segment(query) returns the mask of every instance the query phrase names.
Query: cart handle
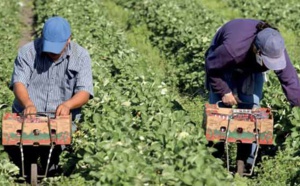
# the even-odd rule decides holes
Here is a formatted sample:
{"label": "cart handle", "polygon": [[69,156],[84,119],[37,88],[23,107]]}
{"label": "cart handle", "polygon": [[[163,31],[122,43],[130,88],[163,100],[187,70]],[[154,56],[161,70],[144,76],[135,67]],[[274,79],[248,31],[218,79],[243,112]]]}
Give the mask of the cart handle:
{"label": "cart handle", "polygon": [[[237,103],[239,104],[246,105],[254,105],[255,103],[241,102]],[[222,108],[218,105],[221,103],[223,103],[225,105],[221,99],[220,101],[218,101],[215,103],[217,107],[218,108]],[[231,106],[232,109],[233,108],[234,110],[235,106]],[[230,107],[229,107],[229,108],[230,108]]]}
{"label": "cart handle", "polygon": [[251,113],[238,112],[234,113],[229,117],[228,122],[227,128],[225,142],[226,158],[227,168],[229,172],[229,159],[228,144],[229,130],[230,123],[234,116],[242,114],[247,114],[253,116],[255,119],[254,124],[255,130],[256,128],[255,133],[256,147],[256,151],[254,157],[253,163],[251,167],[250,173],[249,174],[245,174],[243,175],[251,176],[253,173],[254,168],[257,156],[258,156],[258,150],[260,145],[259,142],[259,130],[257,130],[257,119],[256,115],[255,115]]}
{"label": "cart handle", "polygon": [[42,116],[46,116],[47,118],[47,123],[49,131],[50,143],[51,146],[47,163],[45,174],[46,177],[48,169],[48,168],[51,156],[54,146],[54,145],[51,133],[50,116],[48,115],[52,114],[50,115],[54,114],[54,117],[51,118],[55,118],[55,112],[38,112],[36,113],[25,114],[21,113],[20,115],[22,119],[21,133],[20,138],[20,150],[21,154],[22,168],[22,176],[25,177],[24,166],[24,162],[23,145],[23,134],[25,118],[29,115]]}

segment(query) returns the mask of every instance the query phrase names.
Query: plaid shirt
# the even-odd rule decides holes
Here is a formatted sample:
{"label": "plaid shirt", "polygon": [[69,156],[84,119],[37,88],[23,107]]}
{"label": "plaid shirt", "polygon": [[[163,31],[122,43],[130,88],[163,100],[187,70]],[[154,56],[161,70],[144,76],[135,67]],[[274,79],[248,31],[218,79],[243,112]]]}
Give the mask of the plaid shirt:
{"label": "plaid shirt", "polygon": [[[15,59],[14,68],[10,85],[10,89],[12,89],[14,83],[19,82],[25,85],[29,94],[30,98],[36,106],[38,112],[54,112],[59,105],[70,98],[79,91],[85,91],[89,93],[91,99],[93,96],[93,83],[91,65],[91,60],[87,50],[86,50],[77,44],[71,41],[66,50],[59,60],[53,63],[49,57],[42,52],[42,39],[36,39],[36,40],[25,45],[19,50],[17,58]],[[24,108],[23,108],[16,98],[13,103],[13,110],[16,112],[22,112]],[[79,108],[71,111],[73,116],[79,113],[81,109]]]}

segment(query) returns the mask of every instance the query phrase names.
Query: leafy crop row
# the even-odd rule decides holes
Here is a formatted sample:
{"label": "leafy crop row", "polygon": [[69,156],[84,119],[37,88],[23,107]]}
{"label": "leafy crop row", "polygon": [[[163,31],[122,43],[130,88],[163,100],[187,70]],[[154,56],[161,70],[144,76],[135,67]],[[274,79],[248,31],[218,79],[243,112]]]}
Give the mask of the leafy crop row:
{"label": "leafy crop row", "polygon": [[132,22],[128,24],[135,24],[134,22],[145,22],[148,28],[153,34],[150,38],[154,45],[160,49],[164,55],[171,59],[174,67],[174,71],[170,73],[177,78],[177,85],[180,89],[180,91],[191,95],[198,91],[202,93],[205,92],[204,87],[204,54],[210,43],[210,40],[218,27],[222,24],[223,20],[217,17],[204,7],[203,7],[201,2],[196,0],[186,1],[175,0],[171,1],[164,0],[160,1],[156,0],[152,1],[129,1],[115,0],[116,3],[134,11]]}
{"label": "leafy crop row", "polygon": [[129,46],[123,30],[119,29],[109,18],[106,10],[101,1],[91,1],[53,0],[46,3],[42,0],[36,0],[35,7],[35,13],[37,17],[37,29],[40,30],[45,19],[52,15],[59,15],[68,19],[72,27],[72,39],[78,42],[89,50],[93,61],[93,69],[95,96],[84,109],[84,121],[80,126],[81,130],[74,134],[73,153],[65,153],[61,161],[65,172],[71,174],[71,179],[63,178],[45,180],[46,183],[60,182],[60,184],[69,184],[77,180],[84,185],[112,185],[116,184],[125,185],[161,184],[172,185],[198,185],[203,183],[212,184],[229,184],[232,178],[223,169],[220,161],[216,161],[210,154],[205,145],[206,141],[201,128],[201,123],[194,123],[176,100],[174,95],[164,81],[156,76],[155,67],[144,70],[139,69],[140,63],[151,64],[150,60],[142,56],[133,48]]}
{"label": "leafy crop row", "polygon": [[[0,58],[1,63],[0,66],[0,84],[1,88],[0,93],[0,108],[1,110],[0,115],[1,117],[4,111],[10,110],[10,105],[12,101],[13,94],[8,88],[8,84],[10,80],[14,59],[17,52],[18,43],[20,38],[21,27],[21,23],[19,19],[19,15],[20,5],[19,0],[13,0],[9,1],[0,1],[0,10],[1,8],[0,17],[0,53],[1,53]],[[3,152],[3,146],[0,146],[0,185],[9,185],[13,180],[14,175],[18,174],[18,168],[14,164],[10,163],[7,154]],[[2,140],[1,135],[0,140]],[[0,129],[1,131],[1,124]]]}
{"label": "leafy crop row", "polygon": [[[161,0],[148,1],[144,0],[136,1],[131,1],[115,0],[116,3],[132,12],[134,19],[128,24],[138,24],[145,23],[154,35],[150,38],[153,42],[153,44],[162,50],[164,55],[174,60],[175,66],[179,70],[174,74],[178,77],[179,85],[183,91],[189,88],[191,81],[195,83],[195,87],[203,88],[203,52],[207,47],[217,27],[222,25],[222,21],[218,14],[218,10],[209,11],[201,5],[201,1],[165,1]],[[299,153],[299,122],[299,108],[295,108],[291,109],[284,96],[282,91],[278,91],[280,88],[279,82],[273,73],[269,73],[269,80],[266,84],[264,91],[264,99],[261,104],[264,106],[269,106],[274,110],[275,120],[275,128],[276,144],[285,147],[285,158],[291,163],[286,163],[277,169],[287,169],[292,165],[296,167],[290,175],[284,175],[278,182],[283,183],[285,182],[294,183],[291,178],[299,176],[299,163],[295,154]],[[243,17],[267,20],[272,23],[283,28],[283,35],[290,33],[298,34],[299,20],[297,19],[299,14],[298,3],[290,1],[268,1],[268,3],[261,1],[240,1],[224,1],[228,3],[228,9],[237,9]],[[266,166],[261,169],[260,174],[261,177],[276,178],[276,175],[266,171],[273,160],[262,162]],[[298,60],[298,54],[294,52],[291,56],[297,70],[299,70]],[[293,43],[286,42],[288,48],[292,48],[295,44],[293,39]],[[190,44],[193,39],[198,37],[202,38],[193,43],[192,48]],[[283,162],[279,155],[274,161]],[[191,78],[191,74],[197,74],[196,78]],[[257,179],[257,183],[266,179]],[[263,183],[270,184],[270,182],[264,182]]]}
{"label": "leafy crop row", "polygon": [[[45,179],[42,185],[230,185],[241,184],[237,178],[233,179],[222,166],[221,161],[212,157],[206,145],[207,142],[201,128],[201,118],[195,122],[189,117],[189,113],[183,109],[178,101],[172,85],[176,85],[182,93],[193,94],[199,90],[204,94],[204,53],[215,31],[226,19],[220,18],[216,13],[205,8],[199,0],[186,1],[176,0],[169,1],[165,0],[112,0],[126,9],[132,15],[126,24],[128,29],[145,24],[152,34],[149,40],[170,60],[172,68],[168,69],[166,78],[162,76],[156,68],[151,64],[151,60],[130,46],[123,27],[119,27],[110,17],[109,9],[103,1],[99,0],[92,1],[76,0],[34,0],[36,24],[36,30],[39,36],[44,22],[49,16],[59,15],[68,19],[72,28],[72,39],[89,50],[93,63],[93,70],[95,97],[84,107],[83,120],[79,125],[80,130],[73,134],[72,151],[64,152],[61,158],[64,173],[70,177],[63,176]],[[276,127],[279,141],[284,142],[285,151],[280,151],[275,158],[264,158],[261,167],[256,170],[259,174],[256,179],[248,180],[251,185],[290,185],[299,183],[299,151],[300,137],[299,132],[300,112],[298,108],[291,109],[287,104],[282,92],[278,91],[279,85],[272,74],[265,90],[265,100],[262,105],[269,105],[276,110]],[[12,95],[7,86],[12,68],[13,59],[16,54],[16,44],[19,35],[18,14],[19,7],[16,0],[1,3],[3,15],[0,22],[1,32],[1,48],[6,54],[1,57],[1,82],[4,88],[0,94],[1,100],[5,100],[4,104],[10,104]],[[278,17],[271,20],[288,28],[289,23],[294,25],[290,27],[295,33],[298,28],[295,17],[281,17],[280,13],[269,8],[275,7],[279,8],[273,0],[265,5],[261,4],[263,11],[262,15],[273,15]],[[7,185],[12,175],[16,173],[16,167],[9,163],[5,154],[1,152],[0,183]],[[238,1],[227,2],[229,7],[237,7],[247,16],[248,9]],[[293,14],[297,14],[298,9],[288,6]],[[203,106],[199,104],[199,113]],[[283,19],[290,19],[284,23]],[[282,135],[289,136],[282,139]],[[257,5],[252,5],[259,10]]]}
{"label": "leafy crop row", "polygon": [[[262,1],[241,1],[235,0],[231,1],[225,0],[228,4],[228,6],[232,8],[237,9],[242,13],[243,17],[257,18],[265,20],[278,26],[282,26],[291,30],[296,31],[300,30],[299,18],[298,20],[299,14],[299,9],[300,5],[299,1],[272,0],[266,2]],[[293,33],[300,36],[298,31]]]}

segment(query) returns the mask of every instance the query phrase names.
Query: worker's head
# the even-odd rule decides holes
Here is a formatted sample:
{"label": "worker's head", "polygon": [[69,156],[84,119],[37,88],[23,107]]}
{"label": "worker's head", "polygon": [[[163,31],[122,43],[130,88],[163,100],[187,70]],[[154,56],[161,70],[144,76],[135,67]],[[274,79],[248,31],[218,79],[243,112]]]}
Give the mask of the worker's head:
{"label": "worker's head", "polygon": [[277,30],[270,28],[266,28],[264,29],[258,33],[254,41],[255,52],[256,54],[256,59],[259,64],[262,65],[266,66],[268,69],[273,70],[281,70],[285,68],[286,66],[286,61],[284,53],[285,49],[284,39],[283,39],[281,35]]}
{"label": "worker's head", "polygon": [[46,21],[44,25],[42,35],[43,43],[43,47],[42,51],[47,53],[49,57],[53,58],[60,57],[63,51],[69,43],[70,42],[71,30],[70,26],[67,20],[61,17],[56,16],[50,18]]}

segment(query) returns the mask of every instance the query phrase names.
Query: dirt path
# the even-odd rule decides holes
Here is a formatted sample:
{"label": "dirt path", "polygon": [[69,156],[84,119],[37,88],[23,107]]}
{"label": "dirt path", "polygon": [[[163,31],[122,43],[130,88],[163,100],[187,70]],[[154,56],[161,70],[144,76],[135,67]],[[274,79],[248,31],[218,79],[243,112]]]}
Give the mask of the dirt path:
{"label": "dirt path", "polygon": [[32,40],[32,35],[33,37],[34,32],[32,28],[33,22],[33,12],[32,7],[33,9],[33,4],[32,0],[22,0],[22,4],[20,12],[20,18],[22,22],[23,26],[21,33],[21,36],[18,47],[20,47],[29,42]]}

